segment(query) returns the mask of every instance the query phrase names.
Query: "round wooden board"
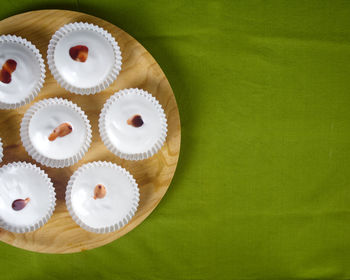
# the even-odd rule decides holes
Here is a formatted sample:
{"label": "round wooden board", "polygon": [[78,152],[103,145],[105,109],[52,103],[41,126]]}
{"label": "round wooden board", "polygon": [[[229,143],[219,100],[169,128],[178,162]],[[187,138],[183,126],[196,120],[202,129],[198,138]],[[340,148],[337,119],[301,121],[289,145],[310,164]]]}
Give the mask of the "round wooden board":
{"label": "round wooden board", "polygon": [[[127,233],[138,225],[150,214],[160,201],[169,187],[177,165],[179,155],[181,134],[179,114],[174,94],[166,77],[155,60],[140,43],[121,29],[101,19],[85,14],[71,11],[57,10],[40,10],[17,15],[5,19],[0,22],[0,34],[12,34],[26,38],[38,47],[45,60],[49,41],[54,32],[65,24],[73,22],[87,22],[95,24],[105,29],[115,37],[121,49],[123,60],[122,70],[116,81],[108,88],[102,92],[95,95],[85,96],[72,94],[60,87],[52,76],[47,66],[46,69],[46,79],[43,89],[32,103],[15,110],[0,110],[0,133],[4,146],[4,157],[1,165],[17,161],[23,161],[35,163],[47,172],[54,184],[56,191],[57,204],[54,214],[46,225],[34,232],[22,234],[16,234],[0,229],[0,240],[14,246],[33,251],[49,253],[67,253],[78,252],[98,247],[113,241]],[[134,177],[139,185],[140,193],[140,204],[137,212],[129,224],[116,232],[105,234],[97,234],[88,232],[80,228],[71,218],[66,208],[64,197],[67,183],[73,172],[83,164],[97,160],[111,161],[127,169]],[[59,169],[45,167],[34,161],[27,153],[22,145],[19,132],[20,124],[23,115],[32,104],[42,99],[61,96],[77,104],[86,112],[91,123],[93,131],[91,147],[82,160],[73,166]],[[168,122],[168,133],[167,140],[161,151],[151,158],[146,160],[136,162],[123,160],[108,151],[102,142],[98,130],[98,120],[99,114],[105,102],[112,94],[121,89],[135,87],[145,89],[158,99],[165,111]]]}

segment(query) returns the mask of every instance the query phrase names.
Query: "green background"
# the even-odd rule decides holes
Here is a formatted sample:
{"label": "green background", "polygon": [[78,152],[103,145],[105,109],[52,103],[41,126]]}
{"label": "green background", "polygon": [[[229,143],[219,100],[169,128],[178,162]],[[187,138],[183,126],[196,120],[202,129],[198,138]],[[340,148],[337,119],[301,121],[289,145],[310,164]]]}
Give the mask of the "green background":
{"label": "green background", "polygon": [[182,144],[179,165],[170,188],[158,207],[141,225],[122,238],[101,248],[68,255],[55,255],[32,253],[0,243],[0,279],[218,279],[350,279],[350,38],[350,1],[196,1],[190,0],[158,1],[115,1],[109,0],[43,1],[2,0],[0,10],[1,19],[25,11],[47,8],[56,8],[76,10],[100,17],[122,28],[144,45],[156,59],[166,74],[174,90],[180,111],[182,127]]}

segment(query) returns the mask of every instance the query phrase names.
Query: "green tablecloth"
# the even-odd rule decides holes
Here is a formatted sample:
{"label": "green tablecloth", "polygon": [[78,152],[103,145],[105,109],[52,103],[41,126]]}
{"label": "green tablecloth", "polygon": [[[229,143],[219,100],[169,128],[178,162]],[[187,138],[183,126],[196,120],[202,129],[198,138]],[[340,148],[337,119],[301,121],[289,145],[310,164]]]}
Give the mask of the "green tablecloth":
{"label": "green tablecloth", "polygon": [[53,8],[71,9],[99,16],[122,28],[142,43],[157,60],[165,72],[174,90],[180,110],[182,125],[182,147],[179,165],[170,189],[156,210],[138,227],[122,238],[101,248],[70,255],[49,255],[29,252],[0,243],[0,279],[216,279],[350,279],[350,1],[343,1],[137,1],[87,0],[65,1],[36,1],[2,0],[0,11],[1,18],[34,9]]}

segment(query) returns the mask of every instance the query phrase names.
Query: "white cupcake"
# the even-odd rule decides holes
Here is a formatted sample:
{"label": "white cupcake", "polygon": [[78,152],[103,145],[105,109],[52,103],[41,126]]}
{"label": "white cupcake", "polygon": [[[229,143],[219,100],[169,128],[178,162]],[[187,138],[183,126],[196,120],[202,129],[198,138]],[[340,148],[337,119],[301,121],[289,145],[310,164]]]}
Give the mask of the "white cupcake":
{"label": "white cupcake", "polygon": [[20,107],[32,101],[39,93],[43,85],[45,78],[45,65],[39,50],[30,42],[23,38],[12,35],[2,35],[0,38],[0,109],[11,109]]}
{"label": "white cupcake", "polygon": [[0,227],[11,232],[22,233],[36,230],[45,224],[50,218],[55,208],[55,192],[51,181],[46,173],[38,167],[32,164],[23,162],[16,162],[5,165],[0,170]]}
{"label": "white cupcake", "polygon": [[103,108],[99,120],[99,127],[101,138],[108,149],[119,157],[129,160],[141,160],[153,156],[163,145],[166,139],[167,131],[167,120],[163,108],[155,98],[146,91],[139,89],[125,89],[116,93],[108,99]]}
{"label": "white cupcake", "polygon": [[63,167],[70,166],[76,163],[82,158],[89,148],[91,141],[91,127],[87,117],[80,107],[73,103],[67,100],[59,98],[52,98],[40,101],[34,104],[25,114],[22,120],[20,132],[23,145],[30,156],[38,162],[49,167]]}
{"label": "white cupcake", "polygon": [[72,176],[68,184],[66,192],[66,204],[69,212],[75,222],[85,230],[97,233],[108,233],[120,229],[129,222],[137,210],[139,199],[139,192],[137,184],[135,180],[130,173],[123,168],[113,163],[99,161],[86,164],[80,167]]}
{"label": "white cupcake", "polygon": [[63,26],[53,35],[48,47],[47,58],[49,67],[51,72],[54,77],[62,87],[71,92],[79,94],[95,94],[107,88],[117,77],[121,69],[121,53],[118,44],[112,35],[103,29],[95,25],[86,23],[78,22],[80,23],[71,23]]}

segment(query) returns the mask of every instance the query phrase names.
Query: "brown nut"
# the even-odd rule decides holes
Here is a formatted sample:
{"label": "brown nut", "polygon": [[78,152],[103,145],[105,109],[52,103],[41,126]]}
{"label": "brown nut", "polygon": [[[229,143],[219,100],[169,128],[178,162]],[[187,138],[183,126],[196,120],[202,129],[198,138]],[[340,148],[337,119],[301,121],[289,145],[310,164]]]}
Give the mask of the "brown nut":
{"label": "brown nut", "polygon": [[18,199],[13,201],[12,206],[13,210],[18,211],[23,209],[27,204],[30,200],[30,198],[25,198],[27,199]]}
{"label": "brown nut", "polygon": [[106,193],[106,189],[105,186],[101,185],[103,184],[100,184],[96,185],[96,186],[94,190],[94,197],[93,197],[94,199],[98,198],[102,199],[101,198],[105,197]]}
{"label": "brown nut", "polygon": [[3,65],[1,70],[0,71],[0,81],[7,84],[11,82],[12,79],[11,74],[15,71],[17,66],[17,62],[16,61],[12,59],[8,59]]}
{"label": "brown nut", "polygon": [[63,137],[71,133],[72,132],[72,128],[71,124],[67,123],[63,123],[61,124],[53,130],[53,132],[48,136],[49,141],[53,141],[58,137]]}
{"label": "brown nut", "polygon": [[78,46],[71,47],[69,51],[69,53],[72,59],[79,62],[84,62],[87,60],[88,56],[88,47],[83,45],[76,45]]}
{"label": "brown nut", "polygon": [[133,116],[127,120],[127,124],[130,125],[134,126],[135,127],[141,127],[144,123],[141,116],[139,115],[135,115]]}

